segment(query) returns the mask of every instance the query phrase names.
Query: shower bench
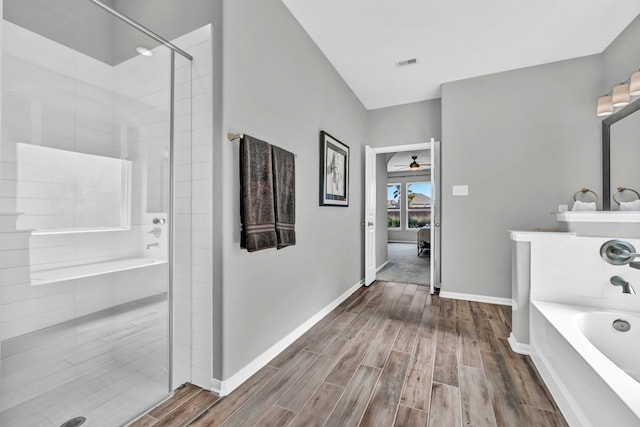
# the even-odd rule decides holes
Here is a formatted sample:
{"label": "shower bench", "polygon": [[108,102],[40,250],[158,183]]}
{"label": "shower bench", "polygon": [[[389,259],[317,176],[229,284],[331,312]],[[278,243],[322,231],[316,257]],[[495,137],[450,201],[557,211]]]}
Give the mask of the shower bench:
{"label": "shower bench", "polygon": [[62,267],[44,270],[31,271],[31,286],[38,286],[76,279],[107,274],[122,271],[135,269],[157,265],[166,264],[168,260],[164,259],[145,258],[142,257],[138,258],[128,258],[81,265],[69,266]]}

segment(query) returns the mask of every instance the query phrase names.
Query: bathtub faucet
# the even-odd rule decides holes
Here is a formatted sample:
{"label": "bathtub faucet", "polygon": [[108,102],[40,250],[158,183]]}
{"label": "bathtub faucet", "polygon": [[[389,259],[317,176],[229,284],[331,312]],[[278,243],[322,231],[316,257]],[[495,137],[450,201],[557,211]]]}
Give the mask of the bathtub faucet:
{"label": "bathtub faucet", "polygon": [[159,247],[159,243],[158,242],[154,243],[146,244],[146,248],[147,250],[151,248],[149,247]]}
{"label": "bathtub faucet", "polygon": [[621,286],[622,288],[622,293],[635,295],[636,294],[634,289],[623,277],[615,275],[610,278],[610,283],[615,286]]}
{"label": "bathtub faucet", "polygon": [[637,253],[633,245],[626,241],[614,239],[606,242],[600,247],[600,255],[604,261],[610,264],[619,266],[624,265],[628,265],[633,268],[640,269],[640,262],[634,261],[634,259],[640,257],[640,253]]}

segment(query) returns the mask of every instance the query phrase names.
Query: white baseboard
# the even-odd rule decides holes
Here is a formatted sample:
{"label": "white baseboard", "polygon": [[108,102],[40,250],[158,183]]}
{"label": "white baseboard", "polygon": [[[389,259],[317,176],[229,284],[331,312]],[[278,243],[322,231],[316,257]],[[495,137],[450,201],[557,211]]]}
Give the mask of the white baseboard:
{"label": "white baseboard", "polygon": [[507,298],[495,297],[480,295],[461,293],[454,292],[440,291],[440,297],[445,298],[464,300],[471,301],[482,302],[501,305],[512,306],[512,299]]}
{"label": "white baseboard", "polygon": [[530,345],[528,344],[519,343],[516,339],[512,332],[511,332],[508,338],[508,343],[510,344],[511,350],[517,353],[525,355],[531,355],[532,353],[532,349]]}
{"label": "white baseboard", "polygon": [[383,268],[389,264],[389,261],[388,260],[386,261],[378,267],[377,266],[376,272],[378,272],[382,270]]}
{"label": "white baseboard", "polygon": [[211,390],[220,396],[226,396],[238,387],[285,349],[289,346],[319,321],[338,306],[364,284],[364,279],[362,279],[310,318],[264,352],[234,374],[226,380],[212,379],[211,386]]}

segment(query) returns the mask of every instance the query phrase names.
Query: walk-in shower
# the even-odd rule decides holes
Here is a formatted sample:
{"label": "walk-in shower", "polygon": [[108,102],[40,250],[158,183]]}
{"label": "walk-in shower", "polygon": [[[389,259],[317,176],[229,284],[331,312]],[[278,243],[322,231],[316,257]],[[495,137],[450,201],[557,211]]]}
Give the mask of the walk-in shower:
{"label": "walk-in shower", "polygon": [[69,420],[94,426],[120,426],[168,396],[172,388],[172,295],[175,241],[183,238],[175,221],[173,200],[190,197],[188,186],[180,186],[176,176],[176,158],[187,164],[191,155],[191,57],[179,48],[116,11],[117,2],[85,0],[4,0],[2,28],[2,87],[0,175],[0,426],[60,426]]}

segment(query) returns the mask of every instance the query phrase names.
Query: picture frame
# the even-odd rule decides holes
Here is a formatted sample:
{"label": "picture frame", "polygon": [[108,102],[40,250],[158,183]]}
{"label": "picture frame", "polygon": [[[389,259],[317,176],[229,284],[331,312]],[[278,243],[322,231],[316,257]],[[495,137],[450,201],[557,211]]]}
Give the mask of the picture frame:
{"label": "picture frame", "polygon": [[350,150],[348,146],[324,131],[320,131],[320,165],[319,169],[320,173],[319,177],[320,187],[320,206],[335,206],[348,207],[349,203],[349,170]]}

